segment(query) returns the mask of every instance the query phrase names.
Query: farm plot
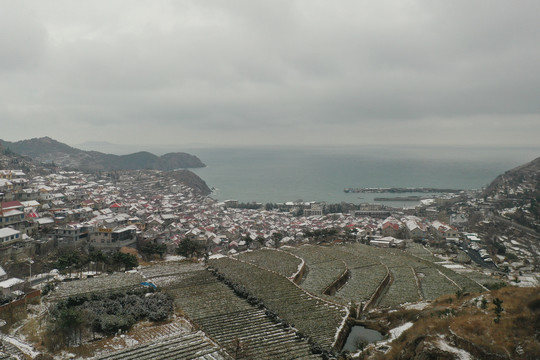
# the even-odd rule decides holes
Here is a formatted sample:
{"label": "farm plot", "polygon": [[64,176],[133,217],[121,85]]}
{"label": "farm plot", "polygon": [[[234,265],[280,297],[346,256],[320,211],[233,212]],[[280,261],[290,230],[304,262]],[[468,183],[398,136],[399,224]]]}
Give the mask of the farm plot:
{"label": "farm plot", "polygon": [[185,277],[181,280],[164,288],[164,291],[173,295],[176,307],[183,310],[194,321],[201,318],[218,315],[225,313],[236,313],[251,310],[252,306],[235,296],[226,286],[222,284],[207,270],[193,272],[190,276]]}
{"label": "farm plot", "polygon": [[231,281],[244,287],[254,296],[262,301],[268,309],[309,337],[316,343],[328,349],[332,348],[337,330],[341,325],[347,315],[346,309],[340,306],[332,304],[311,296],[306,293],[290,281],[283,277],[276,274],[239,261],[228,258],[222,258],[215,260],[211,260],[209,264]]}
{"label": "farm plot", "polygon": [[363,302],[369,300],[375,292],[387,274],[387,270],[385,266],[379,263],[377,264],[351,268],[351,275],[349,281],[334,295],[344,299],[358,302],[362,301]]}
{"label": "farm plot", "polygon": [[352,244],[346,244],[342,246],[337,247],[340,251],[349,253],[354,255],[359,263],[359,264],[363,265],[367,265],[380,264],[380,259],[378,258],[388,250],[377,248],[375,247],[357,243]]}
{"label": "farm plot", "polygon": [[412,267],[405,265],[397,266],[388,266],[393,276],[393,281],[387,291],[383,296],[379,304],[380,306],[393,308],[405,303],[414,303],[421,300],[414,271]]}
{"label": "farm plot", "polygon": [[381,283],[387,275],[387,269],[381,262],[375,248],[359,244],[354,244],[350,245],[330,247],[335,250],[335,257],[344,260],[350,272],[350,277],[347,282],[335,295],[349,301],[354,301],[356,302],[369,300],[376,291]]}
{"label": "farm plot", "polygon": [[442,260],[433,255],[434,254],[427,249],[422,245],[417,243],[412,242],[414,243],[410,243],[407,245],[406,252],[407,252],[422,259],[432,262],[438,262]]}
{"label": "farm plot", "polygon": [[218,360],[222,360],[227,359],[218,347],[207,339],[202,332],[182,334],[175,334],[154,342],[138,345],[115,352],[99,356],[94,358],[96,360],[125,360],[129,359],[148,360],[183,359]]}
{"label": "farm plot", "polygon": [[425,300],[433,300],[443,295],[449,294],[453,294],[460,289],[446,277],[441,274],[436,268],[425,266],[423,267],[419,266],[414,268],[419,282],[422,295]]}
{"label": "farm plot", "polygon": [[478,271],[468,271],[466,272],[460,272],[460,275],[464,276],[484,286],[487,284],[493,283],[501,280],[495,278],[491,276]]}
{"label": "farm plot", "polygon": [[137,273],[115,273],[110,275],[102,275],[97,277],[61,283],[56,290],[52,292],[50,297],[52,301],[63,299],[70,296],[86,294],[95,292],[99,292],[101,293],[128,289],[138,285],[143,281],[143,277]]}
{"label": "farm plot", "polygon": [[[202,279],[193,276],[194,273],[198,273],[205,274],[205,268],[204,264],[184,262],[171,262],[164,265],[150,267],[141,269],[141,274],[149,281],[160,287],[168,287],[180,282],[186,282],[193,281],[197,284],[201,284]],[[208,276],[209,281],[214,281],[213,277]]]}
{"label": "farm plot", "polygon": [[[321,359],[312,354],[308,342],[297,337],[293,329],[271,321],[264,310],[257,308],[235,295],[233,291],[208,271],[204,270],[195,270],[191,272],[183,271],[178,272],[181,280],[172,282],[168,280],[164,290],[174,297],[176,307],[192,320],[195,326],[203,331],[226,351],[239,359]],[[159,277],[148,279],[159,283]]]}
{"label": "farm plot", "polygon": [[[365,247],[370,248],[371,256],[379,258],[381,262],[389,267],[394,277],[394,282],[390,287],[388,292],[383,300],[380,304],[383,306],[394,306],[392,304],[398,304],[413,301],[415,292],[414,293],[412,284],[417,281],[409,271],[397,270],[406,264],[416,269],[424,269],[431,268],[432,270],[419,271],[427,276],[423,276],[418,277],[420,286],[424,286],[426,293],[423,291],[420,293],[428,299],[446,294],[453,294],[460,288],[469,291],[482,291],[482,287],[474,281],[461,274],[455,272],[436,263],[425,259],[427,257],[418,258],[404,251],[396,249],[378,249],[359,244],[355,244],[348,246],[359,251],[364,251]],[[405,292],[401,300],[397,287],[405,289],[409,289],[409,293]],[[439,281],[429,278],[434,276],[441,281]],[[389,296],[396,297],[392,301],[388,298]],[[429,286],[430,290],[426,290]]]}
{"label": "farm plot", "polygon": [[308,270],[301,283],[300,286],[308,291],[319,295],[331,284],[343,274],[346,269],[345,263],[341,260],[336,258],[332,251],[328,251],[328,249],[318,246],[307,245],[297,248],[287,248],[288,251],[300,257],[305,261]]}
{"label": "farm plot", "polygon": [[194,271],[206,269],[204,265],[199,263],[194,263],[183,261],[170,261],[172,262],[161,263],[157,266],[150,266],[142,268],[140,271],[143,276],[147,278],[157,278],[169,276],[178,276],[184,273],[190,273]]}
{"label": "farm plot", "polygon": [[255,251],[242,253],[237,256],[238,259],[244,261],[257,265],[269,270],[274,271],[286,277],[289,277],[295,274],[302,262],[301,259],[287,252],[270,249],[263,249]]}
{"label": "farm plot", "polygon": [[473,292],[480,292],[484,291],[483,287],[475,281],[461,274],[457,273],[452,270],[440,265],[434,264],[434,267],[453,281],[462,289],[466,291]]}

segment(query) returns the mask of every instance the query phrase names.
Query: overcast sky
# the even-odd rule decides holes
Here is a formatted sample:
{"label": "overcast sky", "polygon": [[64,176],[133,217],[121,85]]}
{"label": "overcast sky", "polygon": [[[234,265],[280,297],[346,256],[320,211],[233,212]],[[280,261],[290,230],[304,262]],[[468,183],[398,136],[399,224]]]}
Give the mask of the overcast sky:
{"label": "overcast sky", "polygon": [[0,0],[0,139],[12,141],[45,136],[73,145],[89,141],[105,141],[121,144],[178,144],[180,148],[197,144],[210,146],[246,144],[285,145],[350,144],[357,145],[382,143],[468,145],[540,145],[540,1],[388,1],[196,0],[192,1],[80,0]]}

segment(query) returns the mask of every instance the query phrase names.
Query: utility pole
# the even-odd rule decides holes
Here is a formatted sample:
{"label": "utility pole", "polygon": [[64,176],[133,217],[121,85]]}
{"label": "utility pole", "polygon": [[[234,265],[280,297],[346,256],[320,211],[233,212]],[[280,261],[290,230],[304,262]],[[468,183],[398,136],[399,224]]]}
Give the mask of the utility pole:
{"label": "utility pole", "polygon": [[28,259],[29,271],[29,278],[28,285],[30,289],[31,287],[31,283],[32,269],[32,265],[34,262],[32,259]]}

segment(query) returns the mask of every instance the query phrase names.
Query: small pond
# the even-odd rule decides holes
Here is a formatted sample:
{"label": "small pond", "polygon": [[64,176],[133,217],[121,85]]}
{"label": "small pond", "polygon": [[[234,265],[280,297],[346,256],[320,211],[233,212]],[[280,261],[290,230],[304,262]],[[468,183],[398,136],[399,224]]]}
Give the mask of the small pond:
{"label": "small pond", "polygon": [[354,352],[358,351],[361,343],[367,344],[372,343],[383,340],[383,335],[377,331],[363,327],[365,326],[356,325],[351,328],[351,331],[344,345],[343,350]]}

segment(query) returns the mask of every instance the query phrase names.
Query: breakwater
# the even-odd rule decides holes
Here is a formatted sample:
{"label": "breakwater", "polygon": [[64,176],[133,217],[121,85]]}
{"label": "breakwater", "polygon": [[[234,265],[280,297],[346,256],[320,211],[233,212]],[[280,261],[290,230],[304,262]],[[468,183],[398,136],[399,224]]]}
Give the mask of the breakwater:
{"label": "breakwater", "polygon": [[457,193],[463,191],[459,189],[435,188],[427,187],[413,187],[409,188],[395,187],[391,187],[389,188],[344,188],[344,193]]}

